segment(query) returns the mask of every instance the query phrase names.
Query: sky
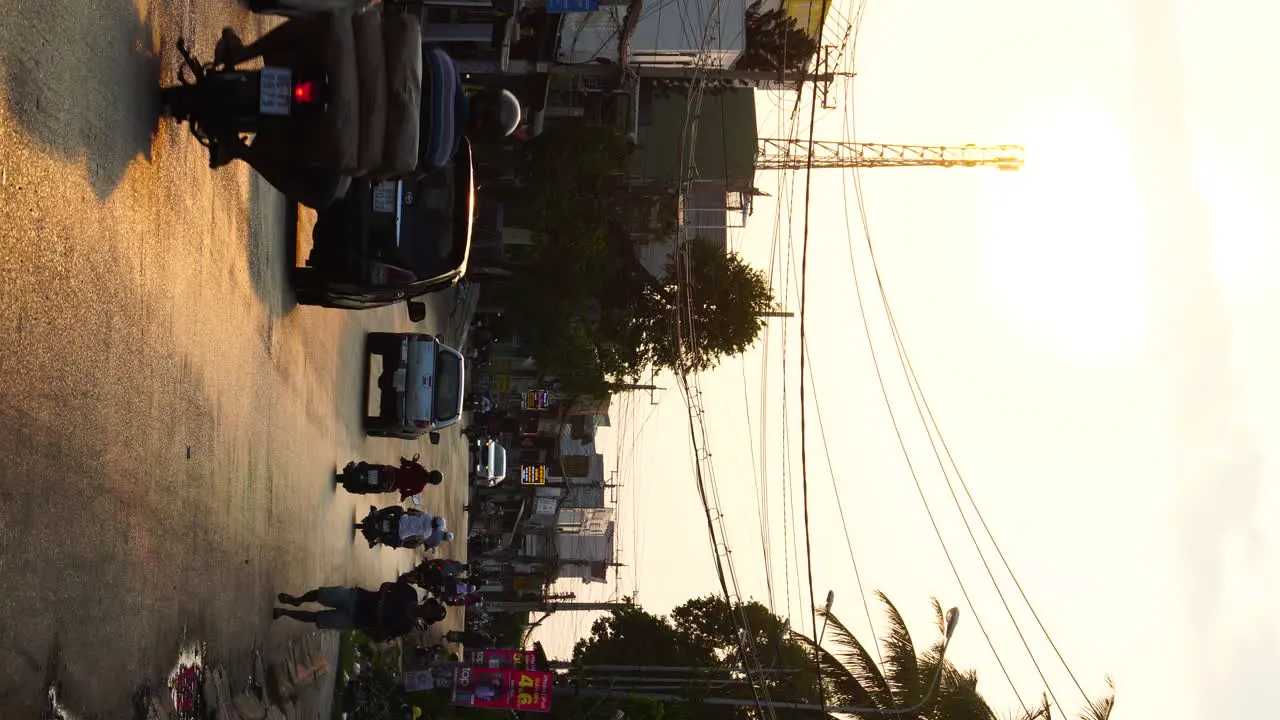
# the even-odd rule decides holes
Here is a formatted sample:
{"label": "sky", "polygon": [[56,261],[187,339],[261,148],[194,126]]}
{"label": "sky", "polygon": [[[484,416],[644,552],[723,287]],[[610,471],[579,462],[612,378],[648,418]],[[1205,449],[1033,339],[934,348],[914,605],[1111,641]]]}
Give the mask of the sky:
{"label": "sky", "polygon": [[[869,0],[858,37],[855,81],[837,86],[837,110],[819,111],[816,138],[846,139],[852,117],[860,141],[929,144],[1022,144],[1028,161],[1020,173],[980,169],[865,169],[859,179],[876,262],[900,334],[941,433],[1005,559],[1086,694],[1101,695],[1106,674],[1116,678],[1118,718],[1263,717],[1280,705],[1280,613],[1280,542],[1277,470],[1280,339],[1273,317],[1280,305],[1277,180],[1280,53],[1269,34],[1280,24],[1280,3],[1261,2]],[[1048,645],[969,505],[954,502],[906,385],[885,319],[848,170],[814,172],[807,280],[807,465],[815,595],[835,590],[835,612],[864,642],[872,636],[862,600],[878,589],[892,597],[920,646],[932,641],[930,597],[962,611],[949,659],[980,674],[979,688],[997,711],[1011,713],[1049,689],[1072,716],[1085,699]],[[742,596],[760,600],[811,633],[802,534],[798,320],[773,320],[764,342],[701,377],[710,459]],[[666,392],[633,394],[615,404],[615,427],[599,439],[618,467],[623,570],[610,586],[567,586],[583,600],[634,594],[646,609],[662,613],[690,597],[719,591],[704,517],[695,492],[686,408],[672,380]],[[756,183],[769,194],[732,243],[755,267],[770,269],[784,305],[797,312],[804,177],[761,173]],[[588,632],[592,614],[563,612],[534,635],[559,653]],[[891,407],[905,439],[909,469],[882,396],[853,286],[855,267]],[[1025,649],[956,508],[963,507],[1031,651]],[[761,135],[785,134],[787,112],[763,92],[759,97]],[[871,599],[873,627],[883,630],[883,614]],[[939,524],[940,543],[920,494]]]}

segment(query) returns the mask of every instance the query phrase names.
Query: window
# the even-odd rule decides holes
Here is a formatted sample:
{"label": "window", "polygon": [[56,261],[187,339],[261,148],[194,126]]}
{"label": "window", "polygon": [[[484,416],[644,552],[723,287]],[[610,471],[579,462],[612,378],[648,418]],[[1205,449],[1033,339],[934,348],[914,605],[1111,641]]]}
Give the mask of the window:
{"label": "window", "polygon": [[400,249],[406,259],[409,268],[421,279],[436,277],[447,272],[458,264],[454,259],[454,228],[457,206],[456,196],[461,189],[456,186],[454,166],[448,166],[419,179],[405,181],[405,192],[413,194],[413,204],[404,208],[400,239]]}
{"label": "window", "polygon": [[437,351],[434,381],[435,420],[440,421],[449,420],[456,416],[461,393],[462,365],[461,358],[440,346]]}

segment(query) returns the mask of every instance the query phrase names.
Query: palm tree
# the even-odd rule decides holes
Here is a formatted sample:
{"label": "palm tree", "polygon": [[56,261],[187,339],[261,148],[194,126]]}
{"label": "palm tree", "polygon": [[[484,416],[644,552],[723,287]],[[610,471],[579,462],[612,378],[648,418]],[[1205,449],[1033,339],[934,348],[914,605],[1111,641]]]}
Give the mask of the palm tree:
{"label": "palm tree", "polygon": [[[873,655],[834,614],[820,609],[829,632],[834,654],[803,635],[795,639],[818,656],[823,682],[827,705],[877,708],[881,712],[853,713],[862,720],[996,720],[997,716],[977,690],[977,673],[973,670],[960,670],[942,657],[943,643],[940,639],[923,652],[918,652],[902,617],[886,595],[877,591],[877,596],[886,608],[888,631],[881,641],[884,655]],[[1081,720],[1108,720],[1114,701],[1114,687],[1108,677],[1109,693],[1103,699],[1092,701],[1080,716]],[[1017,720],[1052,720],[1048,698],[1042,698],[1041,704]],[[931,598],[939,634],[945,630],[945,616],[938,601]],[[930,695],[931,685],[942,662],[937,689]],[[917,707],[909,712],[883,712],[897,708]]]}

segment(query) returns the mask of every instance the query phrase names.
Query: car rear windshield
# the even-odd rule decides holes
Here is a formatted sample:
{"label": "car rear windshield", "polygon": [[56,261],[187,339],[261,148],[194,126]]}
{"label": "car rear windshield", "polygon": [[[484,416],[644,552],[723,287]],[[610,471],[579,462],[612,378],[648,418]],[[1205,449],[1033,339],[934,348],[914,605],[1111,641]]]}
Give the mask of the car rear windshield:
{"label": "car rear windshield", "polygon": [[435,171],[419,180],[405,180],[405,193],[412,196],[412,205],[406,201],[401,221],[401,247],[406,254],[409,267],[419,279],[433,278],[451,271],[461,264],[465,247],[456,242],[456,236],[462,229],[457,226],[466,222],[464,204],[469,188],[465,188],[467,173],[458,169],[454,164]]}
{"label": "car rear windshield", "polygon": [[446,421],[452,419],[457,415],[459,403],[462,391],[461,385],[462,369],[460,357],[442,348],[437,351],[434,381],[434,399],[435,405],[434,412],[436,421]]}

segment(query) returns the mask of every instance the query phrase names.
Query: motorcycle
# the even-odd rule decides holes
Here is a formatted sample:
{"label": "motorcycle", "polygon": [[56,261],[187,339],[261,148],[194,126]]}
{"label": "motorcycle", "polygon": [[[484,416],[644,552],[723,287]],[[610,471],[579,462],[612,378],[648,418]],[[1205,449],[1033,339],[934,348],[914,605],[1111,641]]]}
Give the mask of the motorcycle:
{"label": "motorcycle", "polygon": [[[354,528],[361,532],[371,548],[380,545],[393,548],[412,548],[420,546],[426,541],[426,537],[416,537],[405,539],[401,537],[400,528],[402,519],[409,514],[423,515],[422,510],[408,509],[396,505],[382,508],[371,506],[368,515],[360,522],[354,524]],[[445,520],[437,515],[430,521],[433,530],[439,527]],[[416,496],[411,499],[414,505],[421,505],[419,500]]]}
{"label": "motorcycle", "polygon": [[378,494],[390,492],[394,489],[396,467],[383,464],[373,464],[362,461],[348,463],[338,476],[338,483],[348,492],[358,494]]}
{"label": "motorcycle", "polygon": [[[413,468],[421,457],[416,453],[410,460],[402,458],[400,467],[386,464],[376,464],[363,461],[348,463],[338,476],[338,483],[348,492],[356,494],[378,494],[390,492],[395,489],[398,473],[403,469],[414,469],[421,470],[420,466]],[[426,480],[427,484],[438,485],[443,480],[441,475],[433,475]]]}
{"label": "motorcycle", "polygon": [[469,573],[469,566],[465,563],[450,559],[428,559],[412,570],[404,573],[400,576],[401,580],[411,583],[427,590],[433,591],[444,588],[449,582],[457,582],[462,575]]}
{"label": "motorcycle", "polygon": [[320,116],[328,109],[329,85],[326,73],[307,69],[266,66],[254,69],[241,69],[224,64],[201,64],[180,37],[175,45],[183,61],[178,73],[178,85],[161,88],[160,93],[161,114],[186,123],[197,140],[210,151],[210,167],[218,166],[220,142],[238,142],[241,135],[257,132],[270,123],[288,123]]}

